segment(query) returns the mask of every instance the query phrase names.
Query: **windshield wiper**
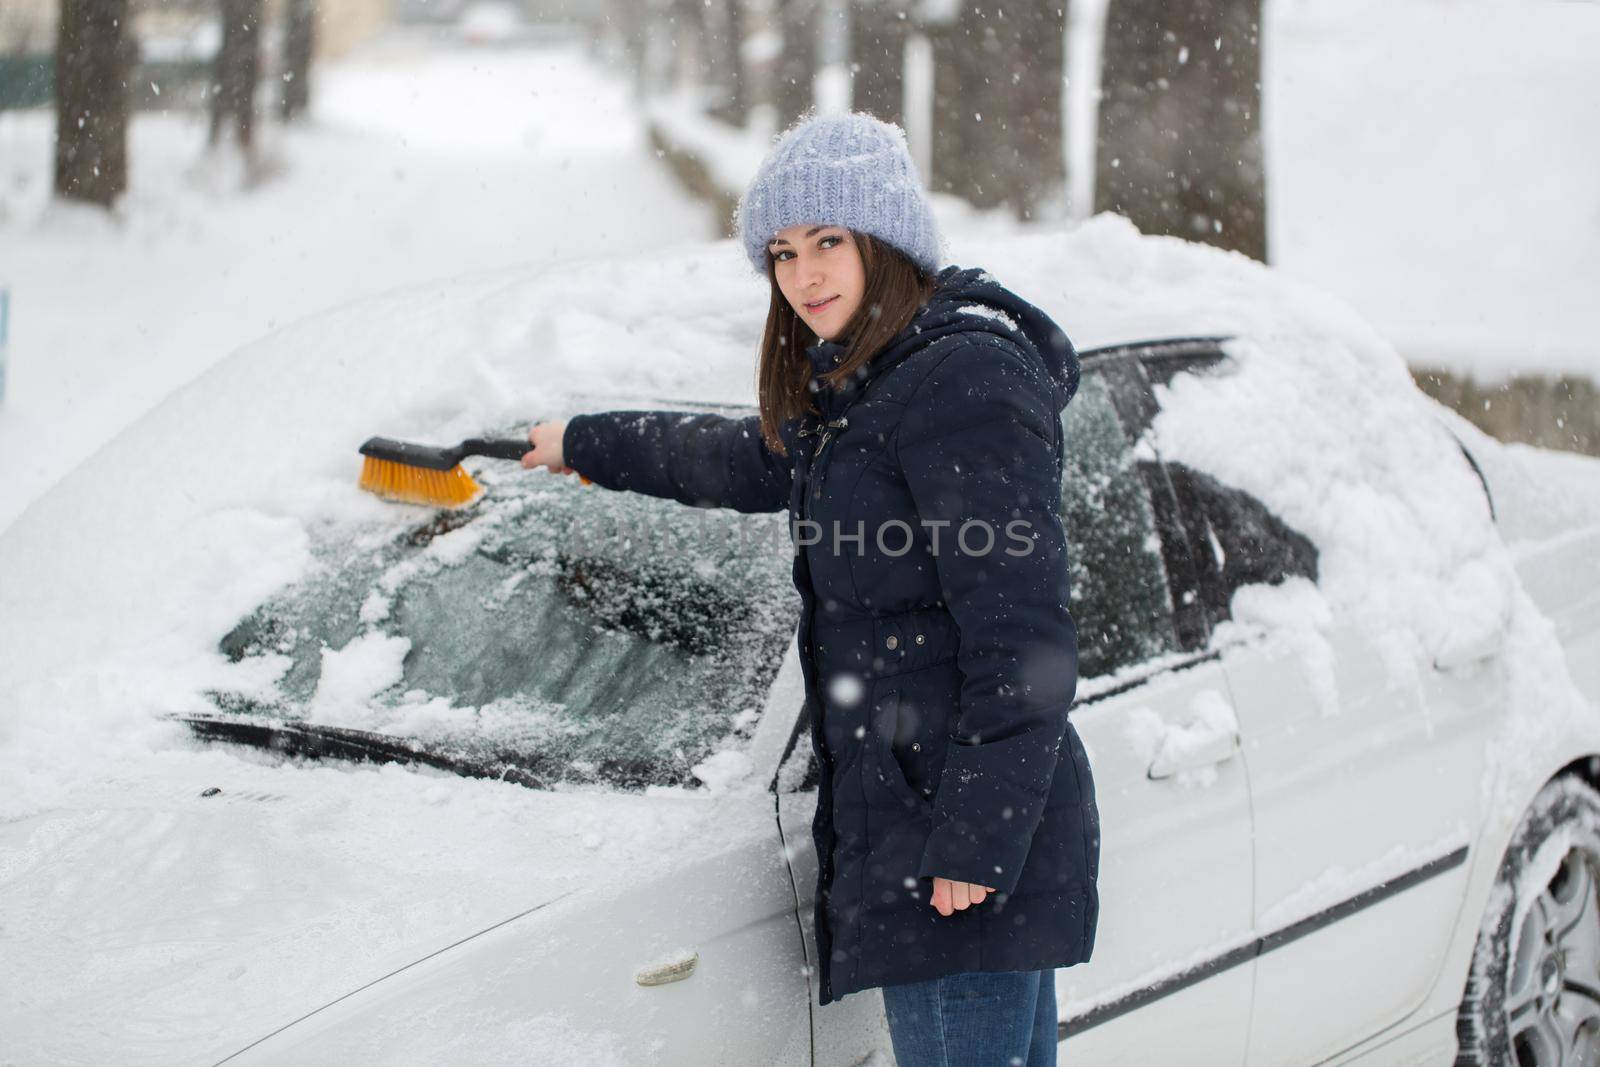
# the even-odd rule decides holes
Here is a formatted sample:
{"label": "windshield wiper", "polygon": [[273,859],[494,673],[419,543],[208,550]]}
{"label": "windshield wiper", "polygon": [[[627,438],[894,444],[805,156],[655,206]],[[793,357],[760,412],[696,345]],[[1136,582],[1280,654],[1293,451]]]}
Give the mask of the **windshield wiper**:
{"label": "windshield wiper", "polygon": [[176,715],[201,740],[240,744],[290,755],[321,759],[339,759],[380,764],[421,764],[468,777],[502,780],[532,788],[545,788],[547,783],[527,768],[504,760],[477,760],[430,750],[405,739],[342,727],[294,722],[256,721]]}
{"label": "windshield wiper", "polygon": [[[167,718],[185,724],[200,740],[236,744],[313,759],[339,759],[380,764],[420,764],[468,777],[508,782],[534,789],[548,789],[554,781],[573,779],[571,762],[563,758],[534,753],[500,752],[488,757],[431,749],[414,740],[343,727],[284,720],[174,715]],[[583,781],[627,789],[643,789],[651,785],[681,785],[693,787],[700,784],[687,767],[676,775],[647,759],[607,757],[586,762],[594,769],[583,776]]]}

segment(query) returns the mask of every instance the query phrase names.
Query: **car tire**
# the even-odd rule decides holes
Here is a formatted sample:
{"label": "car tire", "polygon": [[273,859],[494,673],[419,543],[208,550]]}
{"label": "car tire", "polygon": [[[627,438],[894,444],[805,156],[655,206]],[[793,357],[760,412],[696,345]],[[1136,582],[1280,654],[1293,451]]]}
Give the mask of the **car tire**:
{"label": "car tire", "polygon": [[1600,1063],[1600,792],[1574,776],[1563,776],[1548,783],[1536,796],[1512,836],[1489,897],[1457,1019],[1458,1052],[1455,1067],[1535,1067]]}

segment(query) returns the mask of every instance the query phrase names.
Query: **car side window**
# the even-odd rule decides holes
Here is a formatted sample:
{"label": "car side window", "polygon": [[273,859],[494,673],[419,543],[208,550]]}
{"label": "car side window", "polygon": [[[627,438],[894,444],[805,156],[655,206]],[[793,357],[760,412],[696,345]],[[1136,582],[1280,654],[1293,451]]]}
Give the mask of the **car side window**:
{"label": "car side window", "polygon": [[1165,466],[1188,525],[1204,543],[1197,572],[1200,595],[1210,626],[1229,619],[1232,595],[1241,587],[1254,584],[1275,584],[1294,574],[1316,581],[1318,573],[1318,552],[1310,540],[1288,526],[1255,497],[1181,463],[1169,462]]}
{"label": "car side window", "polygon": [[1110,674],[1133,664],[1180,648],[1170,590],[1155,513],[1142,472],[1102,374],[1086,366],[1075,397],[1062,413],[1065,447],[1061,508],[1067,538],[1072,589],[1071,608],[1078,631],[1080,677],[1089,678]]}
{"label": "car side window", "polygon": [[[1318,561],[1315,545],[1272,513],[1260,500],[1199,470],[1168,458],[1160,464],[1177,509],[1177,528],[1169,533],[1171,554],[1185,561],[1183,585],[1198,602],[1199,621],[1188,629],[1206,631],[1229,618],[1232,593],[1247,584],[1276,583],[1293,574],[1316,580]],[[1143,346],[1129,367],[1138,373],[1122,399],[1137,411],[1135,434],[1143,434],[1159,410],[1155,386],[1169,383],[1180,374],[1205,374],[1226,363],[1218,339],[1197,338]]]}

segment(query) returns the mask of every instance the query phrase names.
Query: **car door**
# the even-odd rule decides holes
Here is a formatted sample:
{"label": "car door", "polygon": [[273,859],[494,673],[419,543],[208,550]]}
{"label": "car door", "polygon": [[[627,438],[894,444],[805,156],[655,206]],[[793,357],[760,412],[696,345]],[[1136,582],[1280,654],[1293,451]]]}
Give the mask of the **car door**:
{"label": "car door", "polygon": [[[1215,656],[1202,651],[1205,637],[1184,541],[1169,558],[1166,533],[1176,529],[1175,502],[1156,464],[1137,461],[1114,398],[1128,358],[1120,352],[1085,354],[1079,394],[1063,413],[1068,442],[1062,506],[1071,549],[1074,617],[1079,627],[1081,685],[1071,716],[1089,755],[1101,817],[1100,917],[1092,960],[1056,973],[1062,1024],[1073,1057],[1096,1063],[1243,1062],[1251,989],[1250,929],[1251,841],[1249,790],[1224,677]],[[778,788],[779,819],[795,876],[798,915],[808,966],[816,959],[812,912],[817,862],[809,831],[816,804],[815,771],[801,724],[786,788]],[[880,993],[873,991],[815,1009],[817,1064],[854,1064],[885,1037]]]}
{"label": "car door", "polygon": [[1080,687],[1071,716],[1090,759],[1101,817],[1100,920],[1090,961],[1056,972],[1063,1033],[1072,1059],[1100,1064],[1241,1063],[1245,1052],[1252,984],[1250,874],[1252,856],[1250,786],[1234,713],[1219,663],[1204,648],[1207,635],[1196,606],[1195,570],[1178,524],[1175,501],[1158,465],[1135,454],[1137,412],[1128,391],[1138,384],[1134,347],[1086,353],[1079,393],[1065,411],[1068,465],[1063,481],[1063,512],[1072,549],[1073,613],[1079,627]]}
{"label": "car door", "polygon": [[892,1048],[880,990],[866,989],[819,1007],[814,901],[819,862],[811,830],[818,803],[818,768],[810,750],[809,724],[802,710],[789,754],[780,773],[776,800],[780,831],[795,886],[797,928],[801,959],[810,992],[813,1062],[818,1067],[849,1067],[868,1062],[875,1052],[882,1062],[893,1062]]}
{"label": "car door", "polygon": [[[1421,1004],[1434,982],[1457,921],[1469,871],[1465,859],[1479,823],[1477,789],[1483,763],[1485,734],[1500,688],[1493,642],[1470,642],[1436,665],[1399,659],[1392,643],[1362,627],[1360,619],[1334,619],[1325,646],[1292,629],[1233,624],[1217,647],[1232,695],[1250,769],[1255,828],[1254,920],[1260,939],[1248,1064],[1310,1063],[1329,1056],[1398,1021]],[[1246,586],[1317,577],[1317,549],[1251,496],[1178,462],[1166,466],[1200,570],[1200,602],[1212,627],[1228,620],[1235,593]],[[1178,373],[1204,373],[1203,364],[1178,365],[1155,354],[1139,364],[1154,403],[1155,385]]]}
{"label": "car door", "polygon": [[[1095,776],[1102,828],[1099,925],[1092,960],[1056,973],[1061,1034],[1075,1060],[1100,1064],[1146,1064],[1154,1062],[1243,1063],[1251,992],[1249,794],[1220,669],[1212,656],[1143,663],[1140,676],[1100,678],[1099,692],[1079,702],[1072,714]],[[776,797],[784,846],[794,877],[804,965],[812,980],[815,1064],[853,1065],[890,1048],[880,992],[873,989],[818,1008],[815,1004],[815,932],[813,914],[817,858],[809,831],[817,800],[814,765],[802,728],[793,758],[807,778],[800,787],[784,789]]]}

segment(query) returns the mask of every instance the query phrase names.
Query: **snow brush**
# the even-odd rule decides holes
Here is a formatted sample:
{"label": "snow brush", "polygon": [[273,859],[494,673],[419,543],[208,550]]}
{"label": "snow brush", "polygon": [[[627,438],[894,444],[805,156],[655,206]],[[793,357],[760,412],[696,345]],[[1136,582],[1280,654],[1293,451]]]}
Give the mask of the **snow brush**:
{"label": "snow brush", "polygon": [[[471,438],[449,447],[428,446],[381,437],[371,437],[358,449],[365,458],[359,482],[360,487],[388,500],[447,508],[461,507],[477,497],[482,488],[460,464],[469,454],[518,461],[534,446],[528,440]],[[582,484],[592,484],[592,480],[580,474]]]}

